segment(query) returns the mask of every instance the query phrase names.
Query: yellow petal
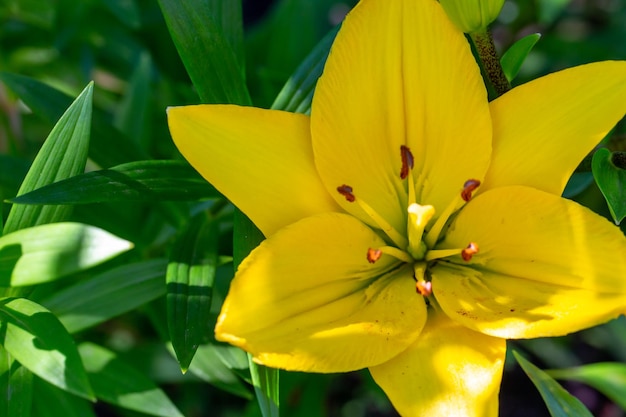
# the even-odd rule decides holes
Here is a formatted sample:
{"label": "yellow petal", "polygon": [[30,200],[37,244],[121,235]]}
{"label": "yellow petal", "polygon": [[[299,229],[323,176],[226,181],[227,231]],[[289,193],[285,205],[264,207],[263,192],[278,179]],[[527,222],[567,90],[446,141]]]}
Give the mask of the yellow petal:
{"label": "yellow petal", "polygon": [[309,120],[307,116],[284,112],[228,105],[200,105],[168,108],[168,120],[172,138],[183,155],[198,172],[247,215],[267,237],[280,228],[304,217],[323,212],[341,210],[324,189],[314,167],[309,132]]}
{"label": "yellow petal", "polygon": [[552,193],[560,195],[577,165],[626,113],[626,61],[596,63],[568,69],[535,80],[515,88],[494,101],[490,105],[494,131],[493,160],[481,190],[508,185],[527,185]]}
{"label": "yellow petal", "polygon": [[370,224],[370,219],[336,192],[336,187],[345,184],[352,186],[357,197],[363,199],[398,230],[406,229],[406,181],[400,179],[402,161],[400,149],[402,145],[408,146],[414,155],[417,202],[434,206],[439,214],[461,190],[465,181],[470,178],[483,179],[490,156],[491,138],[491,124],[483,81],[464,35],[449,21],[438,2],[431,0],[406,0],[380,1],[362,0],[346,18],[333,46],[322,77],[317,85],[312,108],[311,125],[316,165],[328,190],[344,208]]}
{"label": "yellow petal", "polygon": [[527,187],[516,186],[493,189],[473,199],[458,215],[440,246],[444,248],[461,247],[471,241],[477,244],[479,252],[467,263],[459,259],[441,262],[431,270],[433,291],[442,308],[449,316],[471,328],[496,336],[507,338],[525,338],[562,335],[605,322],[626,310],[626,239],[620,230],[607,220],[573,202],[554,195]]}
{"label": "yellow petal", "polygon": [[354,217],[337,213],[328,213],[304,219],[281,230],[262,243],[241,265],[232,283],[216,327],[216,337],[251,352],[258,362],[273,367],[291,370],[323,372],[342,372],[360,369],[383,362],[401,351],[417,337],[426,320],[425,304],[422,296],[417,294],[411,267],[385,255],[372,265],[367,260],[367,248],[376,248],[385,244],[380,237]]}
{"label": "yellow petal", "polygon": [[498,394],[506,350],[506,341],[473,331],[449,319],[442,313],[429,309],[427,324],[418,338],[407,350],[389,361],[370,369],[372,376],[385,392],[398,412],[403,416],[474,417],[498,416]]}

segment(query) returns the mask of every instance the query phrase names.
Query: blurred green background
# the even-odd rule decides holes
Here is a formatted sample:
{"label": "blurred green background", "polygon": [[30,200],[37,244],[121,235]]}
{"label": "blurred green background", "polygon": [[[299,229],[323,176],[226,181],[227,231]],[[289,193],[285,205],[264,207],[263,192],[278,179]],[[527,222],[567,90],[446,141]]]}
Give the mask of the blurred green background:
{"label": "blurred green background", "polygon": [[[165,114],[166,107],[200,102],[172,41],[157,0],[1,0],[0,5],[0,71],[32,77],[75,98],[90,80],[95,80],[94,105],[105,122],[114,126],[122,139],[133,142],[144,159],[181,159],[169,137]],[[556,70],[593,61],[626,58],[626,2],[619,0],[508,0],[492,30],[500,52],[527,34],[540,32],[543,36],[521,69],[516,85]],[[245,363],[238,369],[227,369],[228,378],[190,372],[184,376],[164,346],[167,336],[163,294],[131,311],[73,335],[77,341],[92,341],[119,353],[128,362],[160,385],[185,416],[260,416],[252,391],[240,383],[247,373]],[[326,33],[338,24],[355,2],[327,0],[243,0],[246,80],[254,105],[268,108],[290,75]],[[396,415],[384,396],[365,371],[342,375],[280,374],[283,416],[379,417]],[[177,231],[185,224],[186,218],[171,219],[151,203],[84,204],[75,208],[72,219],[96,225],[135,243],[135,250],[100,269],[105,270],[132,260],[160,259],[167,254]],[[30,110],[20,99],[20,95],[0,82],[0,192],[3,198],[14,197],[31,161],[56,121]],[[509,346],[521,351],[542,368],[560,368],[602,361],[626,362],[626,322],[623,317],[604,326],[561,338],[514,342]],[[546,408],[534,387],[512,359],[508,357],[501,394],[501,416],[506,417],[547,416]],[[565,388],[576,394],[597,417],[617,417],[626,415],[613,401],[582,383],[564,382]],[[588,174],[582,174],[567,195],[608,217],[606,204]],[[219,255],[232,256],[232,212],[225,208],[220,230]],[[218,269],[213,310],[217,311],[232,274],[232,263]],[[102,403],[95,404],[96,416],[138,416],[145,415]],[[62,289],[84,275],[53,283],[55,289]],[[90,160],[88,169],[108,168]],[[10,207],[5,203],[3,213],[5,219]],[[32,415],[46,415],[41,407]],[[179,203],[184,213],[191,206]],[[625,126],[618,126],[617,134],[623,134]]]}

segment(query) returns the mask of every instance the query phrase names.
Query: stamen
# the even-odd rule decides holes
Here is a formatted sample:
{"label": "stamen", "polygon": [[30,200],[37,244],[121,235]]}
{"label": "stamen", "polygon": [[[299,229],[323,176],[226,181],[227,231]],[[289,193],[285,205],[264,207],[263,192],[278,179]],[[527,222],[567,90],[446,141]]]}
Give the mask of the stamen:
{"label": "stamen", "polygon": [[446,223],[452,214],[457,210],[457,206],[459,206],[459,197],[465,202],[471,201],[472,196],[472,192],[480,186],[481,182],[475,179],[469,179],[464,184],[463,189],[458,197],[453,199],[450,203],[438,218],[435,223],[428,232],[424,240],[428,247],[434,247]]}
{"label": "stamen", "polygon": [[353,192],[353,188],[348,185],[344,184],[336,188],[338,192],[345,197],[348,202],[356,202],[361,208],[377,225],[398,247],[404,248],[408,245],[407,239],[403,236],[370,206],[361,199],[357,199]]}
{"label": "stamen", "polygon": [[416,292],[425,297],[429,297],[432,293],[432,283],[429,281],[422,280],[416,282]]}
{"label": "stamen", "polygon": [[464,183],[464,187],[461,193],[461,197],[465,202],[469,202],[471,200],[473,191],[474,191],[479,187],[481,183],[479,180],[473,179],[469,179]]}
{"label": "stamen", "polygon": [[466,248],[462,250],[461,255],[464,261],[466,261],[466,262],[471,260],[472,256],[478,253],[479,249],[477,244],[473,242],[470,242],[470,243]]}
{"label": "stamen", "polygon": [[431,250],[427,252],[424,258],[425,261],[432,261],[432,260],[444,258],[456,255],[461,254],[463,250],[461,249],[442,249],[438,250]]}
{"label": "stamen", "polygon": [[414,165],[414,159],[412,154],[410,150],[406,145],[402,145],[400,151],[401,149],[401,157],[402,165],[401,169],[400,176],[403,180],[407,178],[411,169],[413,169]]}
{"label": "stamen", "polygon": [[342,186],[337,187],[337,191],[342,195],[345,197],[348,202],[354,202],[356,198],[354,196],[352,187],[349,186],[345,184],[341,185]]}
{"label": "stamen", "polygon": [[383,246],[376,249],[369,248],[367,254],[367,258],[370,263],[375,263],[381,258],[382,254],[386,254],[406,263],[412,263],[414,260],[409,254],[395,247],[389,246]]}
{"label": "stamen", "polygon": [[382,250],[378,249],[369,248],[367,254],[367,259],[369,263],[374,263],[379,260],[382,255]]}

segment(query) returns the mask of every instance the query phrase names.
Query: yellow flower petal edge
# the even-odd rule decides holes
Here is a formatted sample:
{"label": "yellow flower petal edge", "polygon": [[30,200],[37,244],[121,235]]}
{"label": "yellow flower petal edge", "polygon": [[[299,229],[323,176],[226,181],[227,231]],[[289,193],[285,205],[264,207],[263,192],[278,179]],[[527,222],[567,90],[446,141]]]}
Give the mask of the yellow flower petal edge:
{"label": "yellow flower petal edge", "polygon": [[433,270],[433,291],[441,307],[449,316],[472,329],[503,338],[527,338],[562,335],[606,322],[626,311],[626,240],[621,231],[607,220],[578,204],[554,195],[527,187],[516,186],[493,189],[477,197],[466,206],[452,224],[441,247],[453,246],[471,238],[481,250],[467,263],[451,261],[437,265]]}
{"label": "yellow flower petal edge", "polygon": [[378,385],[386,392],[395,408],[404,416],[433,416],[494,417],[498,415],[498,396],[506,349],[506,341],[473,331],[448,318],[442,313],[429,309],[427,324],[418,339],[404,352],[387,362],[369,369]]}
{"label": "yellow flower petal edge", "polygon": [[560,195],[574,170],[580,162],[606,135],[626,113],[626,61],[608,61],[574,67],[542,77],[517,87],[490,103],[494,139],[492,161],[481,191],[500,186],[513,185],[525,185]]}
{"label": "yellow flower petal edge", "polygon": [[168,123],[173,140],[183,155],[201,175],[240,208],[266,236],[275,232],[280,228],[301,218],[319,213],[340,210],[325,190],[314,167],[309,128],[309,120],[307,116],[279,111],[229,105],[199,105],[168,108]]}
{"label": "yellow flower petal edge", "polygon": [[346,210],[373,226],[369,217],[345,201],[336,191],[337,186],[348,184],[376,211],[398,230],[406,227],[406,182],[400,178],[402,144],[412,149],[417,200],[434,205],[437,217],[457,194],[465,181],[470,178],[482,179],[488,166],[491,146],[491,124],[485,87],[465,37],[448,19],[437,1],[398,0],[390,1],[362,0],[346,18],[332,48],[322,76],[317,85],[312,106],[311,127],[316,165],[328,190]]}
{"label": "yellow flower petal edge", "polygon": [[365,248],[379,246],[384,243],[379,236],[358,220],[345,214],[329,213],[307,218],[284,228],[264,241],[241,265],[232,284],[216,326],[216,337],[251,352],[258,363],[290,370],[324,372],[342,372],[360,369],[386,361],[406,348],[418,335],[426,320],[425,300],[416,292],[411,268],[399,265],[392,257],[373,264],[367,261]]}

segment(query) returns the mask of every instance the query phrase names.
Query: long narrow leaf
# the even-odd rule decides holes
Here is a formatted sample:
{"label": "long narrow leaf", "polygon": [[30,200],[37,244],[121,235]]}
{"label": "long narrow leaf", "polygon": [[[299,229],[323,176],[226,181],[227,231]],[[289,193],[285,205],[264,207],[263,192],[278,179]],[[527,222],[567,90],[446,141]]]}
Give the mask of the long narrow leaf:
{"label": "long narrow leaf", "polygon": [[84,343],[79,346],[79,351],[86,368],[95,393],[98,399],[120,407],[159,417],[184,417],[181,413],[161,389],[156,386],[149,378],[117,357],[115,353],[92,343]]}
{"label": "long narrow leaf", "polygon": [[25,204],[82,204],[121,201],[143,201],[148,202],[171,201],[194,201],[199,199],[220,197],[219,193],[198,174],[188,163],[181,161],[161,161],[150,160],[127,163],[108,169],[90,172],[48,185],[10,200],[14,203]]}
{"label": "long narrow leaf", "polygon": [[579,381],[593,387],[608,397],[626,411],[626,364],[620,363],[603,362],[573,368],[549,370],[545,372],[553,378]]}
{"label": "long narrow leaf", "polygon": [[159,4],[171,35],[179,54],[196,89],[203,103],[227,103],[249,105],[251,102],[245,81],[243,68],[222,29],[222,17],[215,14],[228,9],[212,7],[209,2],[202,0],[189,0],[182,2],[178,0],[159,0]]}
{"label": "long narrow leaf", "polygon": [[167,270],[167,308],[168,328],[173,347],[182,370],[186,372],[199,345],[206,340],[207,334],[211,334],[211,305],[213,286],[218,260],[218,243],[219,223],[213,218],[202,212],[192,220],[178,241],[174,244]]}
{"label": "long narrow leaf", "polygon": [[166,269],[166,260],[156,259],[138,263],[128,264],[115,268],[66,288],[42,300],[41,304],[45,306],[56,315],[71,334],[90,327],[132,310],[161,296],[165,293],[163,279]]}
{"label": "long narrow leaf", "polygon": [[[25,178],[17,194],[23,194],[46,185],[78,174],[84,171],[88,151],[91,125],[93,83],[90,83],[58,121],[40,150]],[[33,206],[13,205],[4,227],[4,233],[9,233],[27,227],[67,220],[71,207],[63,206]]]}
{"label": "long narrow leaf", "polygon": [[36,399],[33,404],[34,417],[96,417],[92,408],[91,403],[84,399],[71,394],[58,388],[39,378],[35,378],[34,385],[34,395]]}
{"label": "long narrow leaf", "polygon": [[[95,109],[93,116],[93,125],[89,156],[94,162],[103,167],[108,167],[131,161],[146,159],[146,155],[137,147],[135,143],[111,125],[108,119],[108,115],[103,111]],[[34,113],[51,123],[55,123],[74,100],[69,96],[55,89],[44,83],[28,77],[4,72],[0,72],[0,80],[6,83],[9,88],[15,92]]]}
{"label": "long narrow leaf", "polygon": [[[203,380],[223,390],[248,399],[252,399],[251,393],[247,387],[243,383],[235,371],[247,368],[246,354],[237,348],[230,346],[221,346],[213,344],[200,345],[189,368],[189,372],[199,377]],[[265,395],[257,398],[265,398]]]}
{"label": "long narrow leaf", "polygon": [[132,244],[98,228],[78,223],[54,223],[25,229],[0,237],[0,286],[6,287],[31,285],[54,280],[99,264],[131,248]]}
{"label": "long narrow leaf", "polygon": [[42,306],[24,298],[5,298],[0,301],[0,318],[5,328],[0,341],[4,348],[24,366],[43,379],[62,389],[89,400],[95,399],[84,368],[73,340],[56,317]]}
{"label": "long narrow leaf", "polygon": [[547,374],[525,359],[514,350],[513,354],[524,371],[528,376],[536,387],[541,395],[552,417],[593,417],[587,408],[575,397],[570,394],[559,384]]}
{"label": "long narrow leaf", "polygon": [[33,380],[32,373],[26,368],[21,365],[14,359],[10,353],[0,346],[0,396],[6,401],[0,401],[0,417],[30,417],[31,413],[33,392]]}

